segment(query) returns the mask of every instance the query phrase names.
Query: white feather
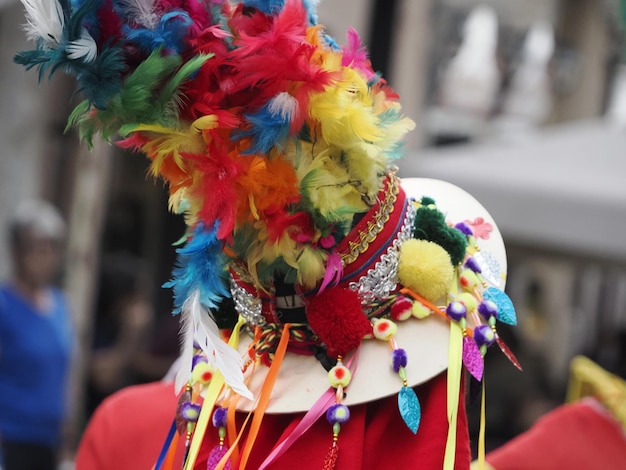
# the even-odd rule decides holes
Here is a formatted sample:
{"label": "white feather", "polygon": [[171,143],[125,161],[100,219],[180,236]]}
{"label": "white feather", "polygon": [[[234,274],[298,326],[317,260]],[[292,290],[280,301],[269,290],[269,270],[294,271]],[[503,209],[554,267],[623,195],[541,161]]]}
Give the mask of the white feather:
{"label": "white feather", "polygon": [[182,310],[181,329],[183,341],[181,357],[181,368],[176,378],[176,386],[177,392],[185,385],[189,377],[193,356],[194,340],[205,353],[209,364],[220,371],[226,384],[241,396],[253,400],[253,395],[245,384],[242,369],[242,358],[238,352],[221,339],[217,325],[210,315],[209,311],[200,303],[198,291],[194,291],[183,305]]}
{"label": "white feather", "polygon": [[81,59],[85,62],[91,62],[97,58],[97,44],[93,37],[83,28],[80,39],[70,42],[66,48],[68,58],[74,60]]}
{"label": "white feather", "polygon": [[281,92],[270,100],[268,109],[271,114],[275,116],[279,116],[283,119],[287,120],[294,116],[298,109],[298,102],[293,96],[286,92]]}
{"label": "white feather", "polygon": [[155,11],[155,0],[119,0],[119,2],[124,9],[127,16],[139,24],[151,30],[157,25],[159,19]]}
{"label": "white feather", "polygon": [[24,27],[28,38],[34,40],[42,39],[50,46],[55,46],[59,44],[61,40],[64,27],[64,19],[62,7],[57,0],[20,0],[26,9],[26,17],[27,23]]}
{"label": "white feather", "polygon": [[190,379],[194,353],[194,342],[195,328],[192,315],[188,311],[184,310],[181,313],[180,329],[181,353],[177,360],[178,364],[177,366],[178,370],[175,376],[175,389],[178,394]]}

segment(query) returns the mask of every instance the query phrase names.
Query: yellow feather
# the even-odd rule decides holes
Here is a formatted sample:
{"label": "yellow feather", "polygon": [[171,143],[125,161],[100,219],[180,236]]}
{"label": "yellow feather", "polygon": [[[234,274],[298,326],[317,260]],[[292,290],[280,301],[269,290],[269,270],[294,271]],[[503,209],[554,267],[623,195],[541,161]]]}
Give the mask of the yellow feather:
{"label": "yellow feather", "polygon": [[142,150],[152,157],[151,171],[156,177],[160,172],[165,160],[171,157],[177,166],[184,171],[188,171],[181,153],[187,153],[200,154],[205,151],[205,143],[199,131],[194,126],[195,122],[186,129],[178,129],[170,128],[155,124],[140,124],[132,128],[130,132],[141,132],[150,134],[151,140],[142,146]]}
{"label": "yellow feather", "polygon": [[326,269],[325,265],[327,256],[325,252],[313,248],[307,245],[301,252],[298,258],[298,283],[306,289],[312,289],[323,277]]}
{"label": "yellow feather", "polygon": [[350,220],[354,212],[366,211],[368,207],[364,202],[361,194],[355,186],[351,184],[350,176],[344,167],[338,164],[336,159],[331,156],[329,151],[325,151],[322,155],[318,155],[306,168],[307,176],[305,191],[314,207],[319,210],[323,217],[335,221],[347,220],[341,215],[346,215],[347,209]]}
{"label": "yellow feather", "polygon": [[341,79],[333,86],[326,88],[323,92],[312,95],[310,105],[310,117],[319,123],[323,139],[328,143],[344,149],[360,141],[375,142],[381,139],[378,119],[371,94],[364,79],[354,70],[344,66]]}
{"label": "yellow feather", "polygon": [[350,176],[361,192],[367,195],[368,199],[373,200],[379,192],[381,186],[382,176],[385,174],[387,162],[386,156],[382,153],[379,146],[363,142],[353,146],[344,152],[344,157],[346,161],[346,165],[350,170]]}

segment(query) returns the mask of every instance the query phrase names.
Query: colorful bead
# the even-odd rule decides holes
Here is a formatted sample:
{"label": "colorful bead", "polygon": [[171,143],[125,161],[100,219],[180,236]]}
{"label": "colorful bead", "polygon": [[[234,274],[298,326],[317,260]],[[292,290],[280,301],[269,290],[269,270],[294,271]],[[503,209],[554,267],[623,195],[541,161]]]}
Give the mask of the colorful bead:
{"label": "colorful bead", "polygon": [[495,335],[492,328],[487,325],[480,325],[474,328],[474,340],[479,347],[484,345],[489,346],[495,341]]}
{"label": "colorful bead", "polygon": [[374,322],[373,328],[373,333],[376,338],[380,340],[387,340],[393,336],[397,331],[397,325],[390,320],[386,319],[379,319]]}
{"label": "colorful bead", "polygon": [[190,402],[186,402],[181,405],[180,410],[180,417],[189,422],[196,422],[198,419],[200,413],[201,407],[200,405],[194,404]]}
{"label": "colorful bead", "polygon": [[432,314],[432,313],[431,309],[426,306],[421,302],[417,300],[416,299],[413,303],[412,308],[412,314],[415,318],[422,319],[426,318]]}
{"label": "colorful bead", "polygon": [[473,257],[469,257],[464,263],[465,267],[469,269],[475,273],[482,273],[482,269],[477,260]]}
{"label": "colorful bead", "polygon": [[208,363],[208,361],[206,357],[204,355],[200,354],[197,354],[193,356],[192,363],[192,369],[199,363]]}
{"label": "colorful bead", "polygon": [[482,300],[478,306],[478,311],[484,319],[488,320],[492,317],[498,318],[498,308],[496,303],[490,300]]}
{"label": "colorful bead", "polygon": [[212,422],[214,427],[218,428],[225,427],[227,423],[227,412],[228,412],[227,408],[217,407],[214,411],[212,417]]}
{"label": "colorful bead", "polygon": [[475,273],[470,269],[466,269],[462,271],[459,280],[461,286],[465,291],[469,292],[473,292],[476,287],[480,285],[480,281]]}
{"label": "colorful bead", "polygon": [[446,311],[447,316],[451,319],[455,321],[459,321],[463,318],[465,318],[467,314],[467,310],[466,306],[462,303],[458,301],[453,301],[447,306]]}
{"label": "colorful bead", "polygon": [[460,231],[467,236],[473,236],[473,231],[471,227],[465,222],[460,222],[455,225],[456,229]]}
{"label": "colorful bead", "polygon": [[209,383],[213,378],[214,370],[208,363],[202,362],[198,362],[192,371],[192,381],[200,384],[205,385]]}
{"label": "colorful bead", "polygon": [[326,414],[326,418],[329,423],[333,425],[337,423],[342,424],[347,422],[350,418],[350,412],[348,407],[342,404],[334,404],[328,408]]}
{"label": "colorful bead", "polygon": [[408,360],[408,356],[405,350],[401,348],[393,349],[392,356],[392,366],[396,374],[402,368],[406,367]]}
{"label": "colorful bead", "polygon": [[330,384],[334,389],[340,386],[347,387],[350,382],[351,378],[351,371],[340,362],[339,362],[328,372],[328,376]]}
{"label": "colorful bead", "polygon": [[409,319],[412,315],[413,302],[406,297],[400,295],[394,302],[391,307],[390,313],[390,317],[395,321],[404,321]]}
{"label": "colorful bead", "polygon": [[476,310],[478,303],[476,299],[472,294],[468,293],[461,293],[456,297],[456,301],[462,303],[466,307],[468,314]]}

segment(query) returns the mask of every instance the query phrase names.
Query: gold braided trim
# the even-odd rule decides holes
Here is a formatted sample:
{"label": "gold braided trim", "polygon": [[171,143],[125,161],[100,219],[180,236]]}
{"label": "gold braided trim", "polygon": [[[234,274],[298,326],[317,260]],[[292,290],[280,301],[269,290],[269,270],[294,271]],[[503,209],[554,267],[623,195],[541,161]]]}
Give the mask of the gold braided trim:
{"label": "gold braided trim", "polygon": [[339,253],[344,267],[354,262],[359,256],[367,251],[370,245],[377,237],[384,227],[394,209],[395,204],[399,191],[399,180],[394,174],[389,174],[389,185],[384,194],[384,199],[380,201],[378,210],[374,216],[367,223],[367,228],[358,232],[359,242],[348,241],[349,252]]}

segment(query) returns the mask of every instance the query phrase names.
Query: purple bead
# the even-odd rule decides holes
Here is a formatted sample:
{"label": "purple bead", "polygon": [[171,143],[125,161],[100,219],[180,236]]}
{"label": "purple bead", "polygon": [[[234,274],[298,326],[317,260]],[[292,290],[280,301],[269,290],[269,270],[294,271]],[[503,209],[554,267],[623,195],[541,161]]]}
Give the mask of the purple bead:
{"label": "purple bead", "polygon": [[491,317],[498,318],[498,308],[496,303],[490,300],[483,300],[478,306],[478,311],[481,315],[481,316],[487,320]]}
{"label": "purple bead", "polygon": [[208,363],[208,361],[206,357],[202,355],[198,354],[196,355],[194,355],[192,361],[192,371],[198,363]]}
{"label": "purple bead", "polygon": [[197,422],[201,409],[200,405],[189,402],[186,402],[181,405],[180,410],[180,416],[185,420],[191,422]]}
{"label": "purple bead", "polygon": [[227,422],[227,412],[228,412],[227,408],[219,407],[214,410],[212,417],[212,422],[214,427],[218,428],[226,426]]}
{"label": "purple bead", "polygon": [[350,417],[350,412],[347,406],[340,404],[334,404],[327,409],[326,416],[327,421],[331,424],[339,423],[342,424],[348,421]]}
{"label": "purple bead", "polygon": [[460,321],[461,319],[466,317],[467,312],[467,308],[461,302],[453,301],[448,305],[446,309],[446,313],[448,317],[455,321]]}
{"label": "purple bead", "polygon": [[480,346],[485,345],[490,346],[495,340],[495,335],[492,329],[487,325],[481,325],[474,328],[474,339],[477,345]]}
{"label": "purple bead", "polygon": [[464,222],[460,222],[455,225],[456,229],[460,231],[467,236],[473,236],[473,232],[472,228],[466,223]]}
{"label": "purple bead", "polygon": [[408,357],[406,352],[403,348],[393,349],[392,356],[392,365],[395,372],[398,373],[401,367],[406,367],[408,359]]}
{"label": "purple bead", "polygon": [[465,265],[466,267],[475,273],[480,273],[483,271],[482,270],[475,258],[471,257],[466,260]]}

